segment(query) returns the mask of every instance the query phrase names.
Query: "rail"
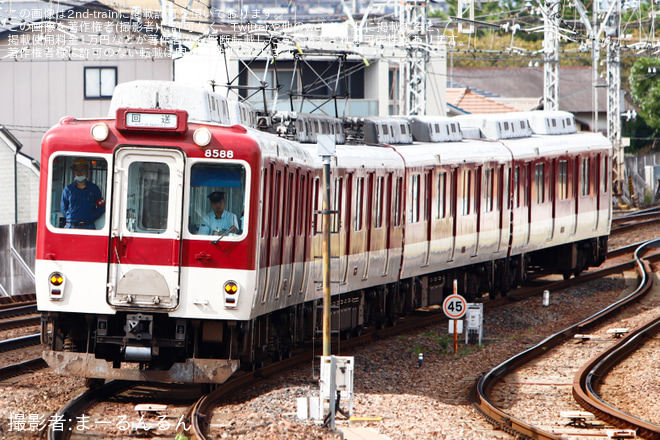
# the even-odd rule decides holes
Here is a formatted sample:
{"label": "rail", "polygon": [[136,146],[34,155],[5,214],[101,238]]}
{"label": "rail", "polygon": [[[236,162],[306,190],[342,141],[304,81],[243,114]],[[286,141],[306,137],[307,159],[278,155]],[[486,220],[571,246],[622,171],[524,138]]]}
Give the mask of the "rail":
{"label": "rail", "polygon": [[487,397],[491,390],[507,375],[523,365],[543,355],[548,350],[571,338],[576,334],[585,332],[590,328],[604,320],[647,293],[652,285],[652,280],[648,275],[647,270],[651,271],[642,262],[640,254],[645,250],[651,247],[657,247],[660,242],[655,240],[643,244],[637,248],[634,254],[635,258],[635,263],[640,273],[641,280],[637,289],[629,295],[588,318],[548,337],[538,344],[500,364],[485,374],[470,391],[469,399],[476,411],[492,424],[506,432],[517,437],[539,439],[560,440],[560,436],[546,432],[512,416],[499,408],[492,402]]}

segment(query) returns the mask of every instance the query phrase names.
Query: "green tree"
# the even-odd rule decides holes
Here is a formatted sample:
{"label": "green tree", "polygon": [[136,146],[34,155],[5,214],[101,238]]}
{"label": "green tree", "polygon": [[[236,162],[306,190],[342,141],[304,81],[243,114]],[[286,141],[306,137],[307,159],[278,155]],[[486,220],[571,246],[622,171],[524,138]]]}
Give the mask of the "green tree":
{"label": "green tree", "polygon": [[629,76],[630,89],[632,97],[638,109],[639,114],[650,127],[654,130],[654,134],[660,133],[660,59],[647,57],[648,58],[641,58],[634,63]]}

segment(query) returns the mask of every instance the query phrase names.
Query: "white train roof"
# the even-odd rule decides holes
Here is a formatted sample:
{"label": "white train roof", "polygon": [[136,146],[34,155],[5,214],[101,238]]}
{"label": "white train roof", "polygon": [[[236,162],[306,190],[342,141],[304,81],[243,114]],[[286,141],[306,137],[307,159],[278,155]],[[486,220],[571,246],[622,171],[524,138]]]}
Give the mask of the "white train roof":
{"label": "white train roof", "polygon": [[415,141],[422,142],[450,142],[461,141],[463,137],[460,124],[455,118],[436,116],[412,116],[408,117],[411,124],[412,134]]}
{"label": "white train roof", "polygon": [[612,147],[610,141],[600,133],[583,133],[565,134],[559,138],[553,135],[534,135],[533,137],[525,139],[511,139],[500,141],[505,145],[510,148],[516,158],[520,160],[533,159],[539,156],[548,157],[564,155],[578,151],[605,150],[611,150]]}
{"label": "white train roof", "polygon": [[125,107],[134,108],[153,109],[157,108],[186,110],[190,120],[223,124],[231,124],[230,114],[226,98],[218,94],[202,88],[180,83],[165,81],[137,80],[118,84],[114,91],[108,115],[114,119],[117,109]]}
{"label": "white train roof", "polygon": [[574,115],[571,113],[563,111],[531,111],[529,112],[521,112],[520,115],[527,118],[530,125],[535,134],[552,135],[577,133]]}
{"label": "white train roof", "polygon": [[399,145],[395,146],[396,150],[401,154],[405,161],[407,167],[430,166],[457,164],[468,162],[476,163],[497,162],[501,163],[511,161],[512,157],[511,151],[499,142],[491,142],[479,140],[467,139],[463,139],[463,141],[457,142],[445,142],[441,143],[433,142],[417,142],[411,145]]}
{"label": "white train roof", "polygon": [[[532,136],[532,131],[527,117],[521,112],[511,112],[509,113],[487,114],[475,114],[456,116],[455,118],[464,129],[475,128],[479,129],[483,137],[487,139],[494,140],[521,138]],[[468,137],[468,131],[464,130],[464,137]]]}

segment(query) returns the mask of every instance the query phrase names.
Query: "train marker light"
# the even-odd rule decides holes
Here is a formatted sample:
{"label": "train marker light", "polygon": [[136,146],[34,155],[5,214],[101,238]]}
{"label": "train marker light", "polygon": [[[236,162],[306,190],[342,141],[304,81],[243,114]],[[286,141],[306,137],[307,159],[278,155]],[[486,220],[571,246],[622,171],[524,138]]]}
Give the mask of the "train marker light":
{"label": "train marker light", "polygon": [[65,278],[61,273],[57,272],[53,272],[49,277],[49,292],[51,300],[62,300],[63,296],[65,282]]}
{"label": "train marker light", "polygon": [[223,289],[225,294],[224,296],[225,308],[237,308],[239,288],[235,281],[228,281],[223,285]]}
{"label": "train marker light", "polygon": [[210,144],[212,138],[210,130],[205,127],[199,127],[193,134],[193,140],[195,144],[201,147],[206,146]]}
{"label": "train marker light", "polygon": [[108,138],[109,134],[109,130],[108,126],[104,123],[97,123],[92,126],[90,131],[92,138],[98,142],[103,142]]}

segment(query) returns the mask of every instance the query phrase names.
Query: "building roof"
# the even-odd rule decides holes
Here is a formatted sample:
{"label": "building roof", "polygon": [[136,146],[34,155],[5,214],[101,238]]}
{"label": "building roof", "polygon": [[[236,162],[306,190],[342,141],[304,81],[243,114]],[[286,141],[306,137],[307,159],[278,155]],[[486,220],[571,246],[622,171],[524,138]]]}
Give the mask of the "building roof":
{"label": "building roof", "polygon": [[459,111],[467,113],[501,113],[518,111],[514,108],[495,101],[487,97],[473,91],[470,88],[464,87],[462,88],[447,88],[446,95],[447,104],[453,108],[457,108]]}
{"label": "building roof", "polygon": [[[543,66],[527,68],[506,68],[502,67],[484,68],[448,68],[448,87],[467,87],[486,96],[497,96],[505,98],[533,98],[540,100],[543,96],[543,85],[544,77]],[[592,67],[560,67],[559,72],[559,106],[561,110],[573,112],[589,112],[593,111],[592,82]],[[598,103],[599,111],[607,111],[606,87],[599,87],[598,92]]]}

